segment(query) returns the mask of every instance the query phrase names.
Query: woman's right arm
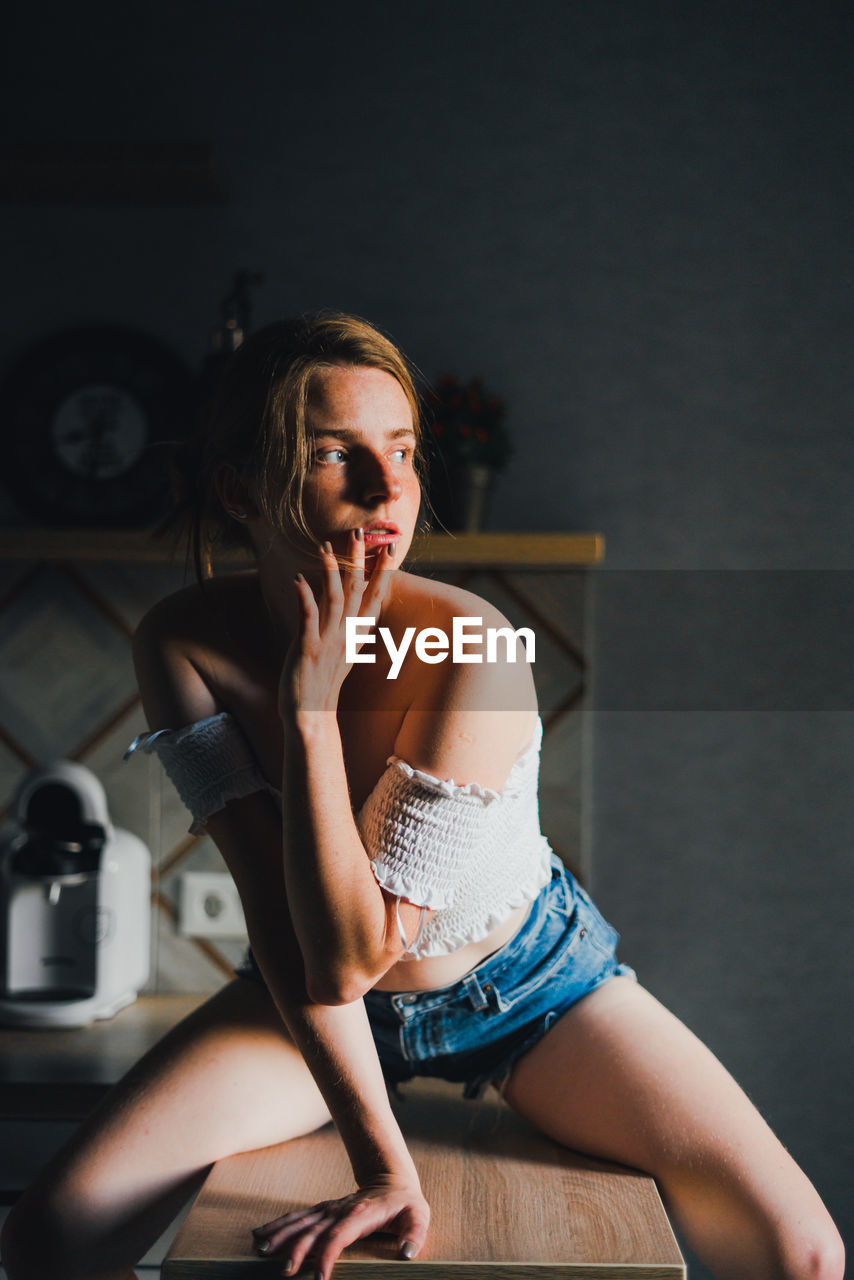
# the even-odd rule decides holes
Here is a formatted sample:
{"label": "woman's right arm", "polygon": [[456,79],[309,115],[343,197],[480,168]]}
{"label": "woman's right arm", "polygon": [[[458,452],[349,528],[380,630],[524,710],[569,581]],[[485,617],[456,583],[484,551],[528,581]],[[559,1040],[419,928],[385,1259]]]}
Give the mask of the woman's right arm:
{"label": "woman's right arm", "polygon": [[[319,1273],[326,1279],[342,1249],[354,1240],[383,1228],[397,1235],[403,1256],[414,1256],[423,1245],[429,1222],[429,1209],[421,1193],[418,1176],[390,1106],[363,1001],[331,1007],[313,1002],[307,994],[303,959],[287,904],[282,857],[282,822],[275,805],[268,795],[260,792],[228,803],[208,819],[205,829],[221,851],[241,897],[252,948],[278,1010],[318,1084],[347,1149],[359,1190],[352,1196],[327,1204],[319,1218],[316,1210],[279,1219],[264,1230],[272,1251],[280,1251],[291,1259],[297,1271],[311,1250]],[[221,711],[186,644],[175,637],[161,611],[154,611],[141,624],[134,641],[134,655],[144,708],[151,728],[178,728]]]}

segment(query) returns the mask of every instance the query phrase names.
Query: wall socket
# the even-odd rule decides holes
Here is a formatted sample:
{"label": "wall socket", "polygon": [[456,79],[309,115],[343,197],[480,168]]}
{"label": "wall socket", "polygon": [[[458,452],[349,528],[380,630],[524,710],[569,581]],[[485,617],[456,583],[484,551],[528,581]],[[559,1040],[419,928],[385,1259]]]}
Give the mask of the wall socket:
{"label": "wall socket", "polygon": [[216,872],[185,872],[179,879],[179,932],[186,936],[214,938],[247,938],[247,932],[241,903],[235,884],[229,874]]}

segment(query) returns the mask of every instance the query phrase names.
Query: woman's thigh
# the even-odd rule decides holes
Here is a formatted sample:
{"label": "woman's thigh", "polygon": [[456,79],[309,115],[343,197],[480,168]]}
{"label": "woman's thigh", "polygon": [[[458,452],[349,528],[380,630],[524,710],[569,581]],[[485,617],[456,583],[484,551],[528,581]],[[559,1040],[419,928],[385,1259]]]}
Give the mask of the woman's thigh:
{"label": "woman's thigh", "polygon": [[764,1280],[806,1276],[842,1278],[841,1242],[815,1190],[718,1059],[677,1019],[632,980],[617,977],[580,1001],[516,1064],[504,1091],[507,1102],[555,1139],[574,1149],[649,1171],[656,1178],[667,1205],[686,1240],[717,1277]]}
{"label": "woman's thigh", "polygon": [[30,1250],[37,1241],[40,1253],[50,1232],[51,1246],[62,1256],[61,1276],[119,1273],[145,1252],[201,1181],[213,1162],[230,1154],[283,1141],[320,1127],[330,1115],[298,1050],[291,1041],[268,993],[262,985],[236,979],[177,1026],[129,1072],[49,1163],[12,1211],[4,1235],[4,1260],[12,1278],[50,1273],[43,1252],[34,1270]]}

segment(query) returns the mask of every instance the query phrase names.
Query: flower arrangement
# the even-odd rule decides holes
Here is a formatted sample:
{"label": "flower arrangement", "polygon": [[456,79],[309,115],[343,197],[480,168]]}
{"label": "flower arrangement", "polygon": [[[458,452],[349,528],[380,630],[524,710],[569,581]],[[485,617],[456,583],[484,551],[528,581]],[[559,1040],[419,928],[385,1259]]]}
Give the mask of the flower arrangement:
{"label": "flower arrangement", "polygon": [[497,471],[505,467],[512,453],[512,444],[505,424],[506,406],[501,398],[486,391],[482,377],[475,377],[464,385],[454,374],[442,376],[427,396],[429,429],[433,444],[449,469],[481,465]]}

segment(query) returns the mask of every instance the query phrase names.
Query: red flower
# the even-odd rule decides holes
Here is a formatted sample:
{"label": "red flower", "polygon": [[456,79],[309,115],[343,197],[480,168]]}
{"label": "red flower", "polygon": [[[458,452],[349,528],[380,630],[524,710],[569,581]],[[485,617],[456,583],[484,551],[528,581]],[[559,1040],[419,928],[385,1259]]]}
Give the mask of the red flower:
{"label": "red flower", "polygon": [[506,403],[502,398],[491,393],[480,375],[462,380],[455,374],[445,373],[438,378],[428,394],[436,452],[454,465],[481,461],[497,469],[503,468],[513,451],[505,424]]}

